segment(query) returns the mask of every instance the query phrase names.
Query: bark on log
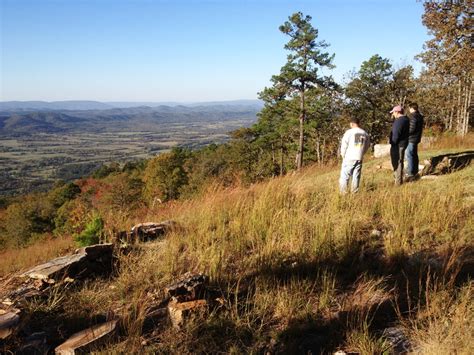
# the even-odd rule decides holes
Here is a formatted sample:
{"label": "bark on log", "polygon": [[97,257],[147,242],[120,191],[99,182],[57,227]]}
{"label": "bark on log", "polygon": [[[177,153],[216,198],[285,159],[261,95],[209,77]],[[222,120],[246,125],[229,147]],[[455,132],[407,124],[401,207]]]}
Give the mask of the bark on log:
{"label": "bark on log", "polygon": [[87,350],[94,346],[98,346],[100,343],[102,341],[115,333],[117,326],[118,320],[114,320],[98,325],[97,325],[77,333],[73,334],[67,341],[55,348],[55,353],[63,355],[70,354],[76,354],[76,352],[87,352]]}

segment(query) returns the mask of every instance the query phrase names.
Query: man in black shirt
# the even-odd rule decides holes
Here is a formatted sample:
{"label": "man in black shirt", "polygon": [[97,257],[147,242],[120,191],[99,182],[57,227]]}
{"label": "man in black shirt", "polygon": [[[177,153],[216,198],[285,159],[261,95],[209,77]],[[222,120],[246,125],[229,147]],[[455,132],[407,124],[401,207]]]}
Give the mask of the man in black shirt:
{"label": "man in black shirt", "polygon": [[401,185],[403,181],[403,169],[405,150],[408,144],[409,132],[409,121],[408,117],[404,115],[404,110],[402,106],[398,105],[393,108],[390,112],[394,120],[390,134],[389,141],[391,145],[391,149],[390,151],[392,166],[394,171],[395,185]]}
{"label": "man in black shirt", "polygon": [[423,126],[423,116],[419,112],[417,103],[410,103],[408,106],[410,114],[409,117],[409,133],[408,144],[407,148],[405,152],[405,157],[407,161],[407,175],[406,180],[409,181],[414,180],[417,176],[419,169],[418,144],[420,143],[422,134]]}

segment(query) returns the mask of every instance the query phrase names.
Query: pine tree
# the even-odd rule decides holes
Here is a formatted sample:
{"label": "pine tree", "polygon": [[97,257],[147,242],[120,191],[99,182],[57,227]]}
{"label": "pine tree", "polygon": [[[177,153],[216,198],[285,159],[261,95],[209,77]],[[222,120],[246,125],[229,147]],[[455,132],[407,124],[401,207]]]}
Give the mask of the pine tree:
{"label": "pine tree", "polygon": [[329,46],[326,42],[322,41],[317,42],[318,32],[311,24],[311,16],[304,16],[300,11],[290,16],[288,20],[279,28],[281,32],[289,36],[290,39],[284,48],[291,52],[287,57],[287,63],[280,69],[280,74],[272,78],[274,85],[284,88],[288,98],[299,97],[299,130],[298,149],[296,159],[296,165],[299,170],[303,165],[303,155],[305,140],[305,134],[304,129],[307,118],[307,103],[305,102],[307,91],[316,86],[327,88],[336,87],[331,77],[320,75],[319,69],[326,67],[330,69],[334,68],[333,61],[334,56],[322,51]]}

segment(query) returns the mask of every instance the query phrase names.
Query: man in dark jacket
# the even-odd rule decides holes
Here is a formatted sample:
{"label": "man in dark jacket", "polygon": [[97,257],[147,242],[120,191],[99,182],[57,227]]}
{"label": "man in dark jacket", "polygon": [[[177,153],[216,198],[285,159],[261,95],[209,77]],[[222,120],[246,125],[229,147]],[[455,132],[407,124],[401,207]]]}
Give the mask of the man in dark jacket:
{"label": "man in dark jacket", "polygon": [[405,150],[408,144],[409,132],[409,121],[408,117],[404,115],[404,111],[403,107],[398,105],[393,108],[390,112],[394,120],[390,134],[389,141],[391,145],[391,149],[390,151],[392,166],[394,171],[395,183],[397,185],[401,185],[403,181],[403,169]]}
{"label": "man in dark jacket", "polygon": [[418,175],[419,168],[418,145],[420,143],[422,134],[424,119],[423,121],[423,116],[419,112],[417,103],[410,103],[408,106],[410,114],[409,117],[409,133],[408,144],[407,148],[405,152],[405,157],[407,161],[407,175],[406,180],[409,181],[414,180]]}

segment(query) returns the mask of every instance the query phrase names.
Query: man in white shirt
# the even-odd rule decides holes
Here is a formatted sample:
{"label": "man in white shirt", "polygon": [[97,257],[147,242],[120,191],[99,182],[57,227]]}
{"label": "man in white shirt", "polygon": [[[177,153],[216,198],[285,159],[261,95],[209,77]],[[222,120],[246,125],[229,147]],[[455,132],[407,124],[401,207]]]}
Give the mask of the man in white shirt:
{"label": "man in white shirt", "polygon": [[370,140],[368,135],[364,130],[359,127],[359,118],[352,117],[350,121],[350,129],[345,132],[341,141],[341,146],[340,151],[343,159],[339,183],[341,193],[346,193],[350,177],[352,177],[351,190],[354,193],[358,191],[359,187],[363,157],[369,148],[370,144]]}

